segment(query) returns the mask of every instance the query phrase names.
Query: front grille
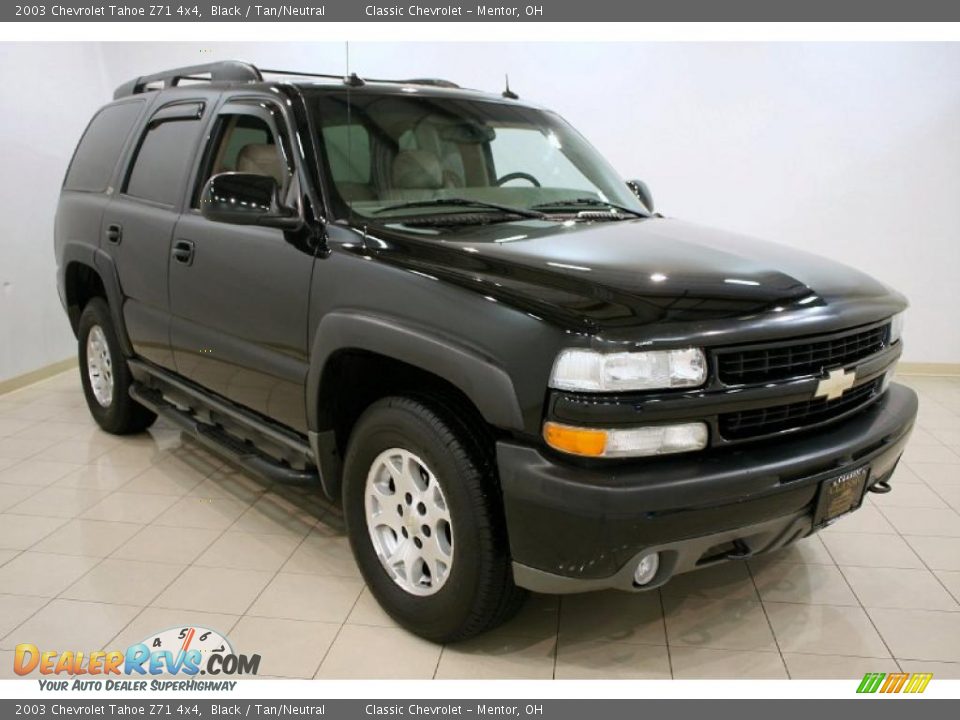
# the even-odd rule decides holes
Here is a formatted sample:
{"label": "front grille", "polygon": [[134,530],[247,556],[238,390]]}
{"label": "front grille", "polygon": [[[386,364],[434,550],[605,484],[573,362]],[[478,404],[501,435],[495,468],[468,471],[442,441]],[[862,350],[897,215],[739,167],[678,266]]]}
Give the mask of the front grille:
{"label": "front grille", "polygon": [[881,377],[850,390],[840,398],[828,400],[822,398],[789,404],[722,414],[718,418],[720,434],[727,440],[740,440],[767,436],[780,432],[808,427],[831,421],[865,406],[878,396],[884,378]]}
{"label": "front grille", "polygon": [[728,385],[763,383],[820,374],[827,368],[845,366],[872,355],[885,347],[889,334],[889,323],[869,330],[857,331],[838,336],[774,344],[742,350],[720,351],[717,356],[719,380]]}

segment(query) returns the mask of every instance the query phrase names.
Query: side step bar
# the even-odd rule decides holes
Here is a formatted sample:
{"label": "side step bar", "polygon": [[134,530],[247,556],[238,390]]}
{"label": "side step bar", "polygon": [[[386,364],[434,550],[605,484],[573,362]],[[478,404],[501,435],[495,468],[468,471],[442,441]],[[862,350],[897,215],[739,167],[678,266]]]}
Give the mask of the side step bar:
{"label": "side step bar", "polygon": [[266,481],[300,485],[319,485],[319,476],[316,470],[298,470],[259,451],[253,444],[234,437],[218,427],[198,420],[189,412],[181,409],[166,400],[161,392],[149,388],[137,382],[129,388],[131,397],[157,414],[174,424],[202,444]]}
{"label": "side step bar", "polygon": [[171,396],[175,399],[183,399],[185,405],[195,410],[202,409],[214,413],[224,421],[223,425],[231,423],[243,428],[255,430],[256,434],[272,444],[288,449],[296,456],[304,456],[315,463],[308,444],[301,438],[276,426],[268,426],[250,413],[226,400],[212,396],[201,388],[167,371],[137,359],[129,359],[128,363],[136,381],[146,388],[162,390],[165,396]]}

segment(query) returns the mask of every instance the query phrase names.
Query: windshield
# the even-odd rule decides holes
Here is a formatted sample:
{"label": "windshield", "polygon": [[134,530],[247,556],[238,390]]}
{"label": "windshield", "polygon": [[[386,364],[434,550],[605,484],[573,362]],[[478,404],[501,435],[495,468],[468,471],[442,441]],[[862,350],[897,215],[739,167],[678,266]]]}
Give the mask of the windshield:
{"label": "windshield", "polygon": [[418,95],[413,87],[409,93],[376,94],[369,91],[349,93],[343,91],[314,93],[311,104],[338,213],[389,222],[404,217],[460,213],[502,213],[514,207],[532,217],[540,213],[608,210],[607,204],[635,214],[647,212],[609,164],[570,126],[555,114],[511,103]]}

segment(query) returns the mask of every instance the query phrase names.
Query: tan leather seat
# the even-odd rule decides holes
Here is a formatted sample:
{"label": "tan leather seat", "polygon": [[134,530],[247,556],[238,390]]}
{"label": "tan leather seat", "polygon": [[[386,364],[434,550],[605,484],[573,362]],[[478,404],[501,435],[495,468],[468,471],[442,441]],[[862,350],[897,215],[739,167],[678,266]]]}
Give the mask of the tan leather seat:
{"label": "tan leather seat", "polygon": [[465,187],[465,170],[461,153],[453,143],[442,140],[438,128],[445,122],[437,116],[426,116],[418,122],[413,131],[416,141],[417,148],[434,153],[438,157],[441,166],[443,186],[449,188]]}
{"label": "tan leather seat", "polygon": [[247,144],[240,151],[237,156],[236,168],[238,172],[250,173],[269,176],[273,177],[282,188],[285,183],[287,172],[279,154],[277,146],[270,144]]}
{"label": "tan leather seat", "polygon": [[409,150],[400,152],[394,159],[392,170],[392,183],[395,190],[433,190],[441,188],[443,184],[443,176],[440,160],[436,154],[425,150]]}

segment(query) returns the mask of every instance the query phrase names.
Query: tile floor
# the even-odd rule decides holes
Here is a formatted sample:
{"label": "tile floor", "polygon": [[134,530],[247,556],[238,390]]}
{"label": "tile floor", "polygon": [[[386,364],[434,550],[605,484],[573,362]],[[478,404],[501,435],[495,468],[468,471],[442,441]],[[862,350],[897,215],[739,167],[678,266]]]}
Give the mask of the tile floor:
{"label": "tile floor", "polygon": [[[396,628],[365,589],[352,560],[337,511],[316,494],[268,486],[248,477],[159,424],[144,436],[121,439],[101,433],[88,417],[75,371],[0,397],[0,677],[12,676],[12,647],[24,641],[56,649],[120,648],[162,629],[191,622],[226,633],[237,648],[262,653],[261,675],[278,677],[551,678],[856,678],[868,671],[931,671],[940,677],[960,677],[960,378],[903,377],[922,394],[919,424],[888,495],[870,495],[865,508],[814,538],[772,556],[681,576],[658,592],[639,594],[604,593],[558,598],[536,595],[517,618],[486,636],[440,648]],[[373,663],[369,658],[387,656],[403,662]]]}

